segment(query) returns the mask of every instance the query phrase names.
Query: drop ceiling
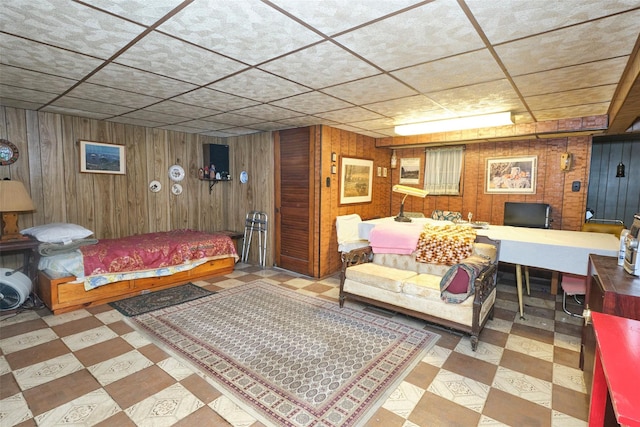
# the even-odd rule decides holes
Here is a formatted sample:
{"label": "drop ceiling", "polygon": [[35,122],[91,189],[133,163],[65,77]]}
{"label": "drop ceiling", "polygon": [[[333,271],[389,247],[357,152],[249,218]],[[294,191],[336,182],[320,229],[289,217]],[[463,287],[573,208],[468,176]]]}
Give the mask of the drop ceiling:
{"label": "drop ceiling", "polygon": [[0,105],[105,120],[114,122],[223,137],[318,124],[324,124],[377,138],[395,136],[394,125],[504,111],[513,111],[516,124],[606,114],[615,104],[617,117],[624,117],[623,130],[632,125],[639,115],[639,99],[625,99],[628,93],[638,96],[638,59],[640,4],[637,0],[535,0],[442,0],[428,1],[402,0],[119,0],[16,0],[4,2],[0,17]]}

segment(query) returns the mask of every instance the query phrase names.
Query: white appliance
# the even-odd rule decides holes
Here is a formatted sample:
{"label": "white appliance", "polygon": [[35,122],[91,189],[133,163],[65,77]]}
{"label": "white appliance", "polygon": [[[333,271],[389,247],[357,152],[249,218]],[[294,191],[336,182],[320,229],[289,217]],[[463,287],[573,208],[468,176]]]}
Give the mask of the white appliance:
{"label": "white appliance", "polygon": [[32,281],[25,274],[10,269],[0,268],[0,310],[6,310],[17,309],[24,303],[31,293],[32,287]]}
{"label": "white appliance", "polygon": [[639,251],[640,225],[640,213],[634,215],[634,220],[629,232],[625,239],[625,252],[624,267],[627,272],[633,275],[640,276],[640,257],[638,251]]}

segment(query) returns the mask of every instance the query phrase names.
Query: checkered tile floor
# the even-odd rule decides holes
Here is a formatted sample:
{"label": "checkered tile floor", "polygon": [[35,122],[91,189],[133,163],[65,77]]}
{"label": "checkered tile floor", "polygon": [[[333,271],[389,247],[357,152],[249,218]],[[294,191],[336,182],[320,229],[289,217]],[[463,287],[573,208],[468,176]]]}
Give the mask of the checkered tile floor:
{"label": "checkered tile floor", "polygon": [[[130,328],[117,311],[107,305],[54,316],[46,309],[22,312],[14,316],[3,314],[0,324],[0,426],[67,425],[230,426],[257,426],[262,425],[237,407],[204,379]],[[548,295],[549,283],[540,282],[525,299],[525,320],[518,319],[515,283],[504,273],[499,281],[495,315],[481,335],[478,350],[472,353],[468,337],[426,325],[441,336],[435,347],[414,369],[369,421],[367,426],[585,426],[588,412],[588,395],[578,366],[581,322],[566,315],[561,309],[561,297]],[[195,283],[215,291],[261,278],[301,292],[337,301],[339,280],[337,276],[316,280],[275,269],[266,269],[240,264],[231,275]]]}

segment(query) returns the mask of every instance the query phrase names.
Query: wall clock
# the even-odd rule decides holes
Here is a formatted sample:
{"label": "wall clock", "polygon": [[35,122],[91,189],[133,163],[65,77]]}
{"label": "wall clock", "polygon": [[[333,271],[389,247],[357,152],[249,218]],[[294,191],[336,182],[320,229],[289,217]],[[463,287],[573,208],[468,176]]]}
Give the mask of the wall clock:
{"label": "wall clock", "polygon": [[181,166],[178,165],[174,165],[169,168],[169,175],[170,179],[177,182],[182,181],[185,175],[185,171],[184,170]]}
{"label": "wall clock", "polygon": [[9,165],[13,163],[17,160],[19,156],[19,152],[17,147],[12,143],[5,139],[0,139],[0,165]]}

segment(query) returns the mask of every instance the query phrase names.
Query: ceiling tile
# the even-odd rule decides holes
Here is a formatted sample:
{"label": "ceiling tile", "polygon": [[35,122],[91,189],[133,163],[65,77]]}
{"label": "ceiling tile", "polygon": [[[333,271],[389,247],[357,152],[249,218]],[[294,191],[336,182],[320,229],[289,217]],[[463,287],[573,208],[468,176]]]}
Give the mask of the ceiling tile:
{"label": "ceiling tile", "polygon": [[212,121],[220,123],[224,123],[229,125],[240,126],[249,126],[252,124],[260,122],[262,120],[238,114],[232,113],[223,113],[204,118],[202,120]]}
{"label": "ceiling tile", "polygon": [[377,19],[420,2],[416,0],[350,0],[347,5],[343,0],[275,0],[273,3],[327,35],[332,35]]}
{"label": "ceiling tile", "polygon": [[557,120],[565,118],[584,117],[586,116],[606,114],[610,104],[608,102],[598,103],[568,107],[544,110],[533,110],[537,120],[541,121],[550,120]]}
{"label": "ceiling tile", "polygon": [[336,124],[337,122],[333,120],[312,116],[301,116],[293,118],[281,120],[279,122],[284,124],[288,127],[303,127],[317,125],[323,125],[332,126]]}
{"label": "ceiling tile", "polygon": [[391,74],[422,93],[431,92],[500,79],[506,77],[487,48],[476,51],[467,53],[399,70],[391,73]]}
{"label": "ceiling tile", "polygon": [[510,112],[525,111],[525,109],[514,90],[506,79],[498,81],[478,84],[459,88],[451,89],[430,94],[428,96],[444,108],[449,110],[458,116],[480,115],[490,113],[512,111]]}
{"label": "ceiling tile", "polygon": [[210,85],[207,87],[262,102],[269,102],[309,91],[308,88],[256,69],[251,69]]}
{"label": "ceiling tile", "polygon": [[545,1],[508,1],[466,0],[467,4],[489,40],[495,44],[549,31],[638,7],[638,0],[619,0],[593,3],[588,1],[580,0]]}
{"label": "ceiling tile", "polygon": [[28,7],[24,7],[23,1],[11,1],[3,2],[0,18],[0,27],[4,32],[35,40],[85,54],[103,58],[109,58],[145,29],[141,26],[75,2],[55,0],[29,0]]}
{"label": "ceiling tile", "polygon": [[514,78],[514,81],[523,96],[528,96],[603,85],[615,83],[619,80],[629,57],[619,57],[616,58],[558,69],[523,75]]}
{"label": "ceiling tile", "polygon": [[151,121],[168,124],[173,124],[178,123],[184,121],[184,117],[177,116],[158,112],[150,111],[145,109],[134,111],[121,116],[134,119]]}
{"label": "ceiling tile", "polygon": [[190,118],[199,118],[213,115],[222,112],[220,111],[173,101],[163,101],[145,108],[145,110],[157,112]]}
{"label": "ceiling tile", "polygon": [[144,25],[151,25],[183,2],[183,0],[121,0],[117,1],[109,0],[84,0],[84,2],[114,14],[134,21]]}
{"label": "ceiling tile", "polygon": [[421,95],[416,95],[388,101],[379,102],[366,105],[367,109],[371,110],[385,116],[394,118],[402,123],[409,121],[414,118],[422,121],[426,117],[446,115],[450,115],[451,113],[443,110],[440,106],[425,96]]}
{"label": "ceiling tile", "polygon": [[323,92],[352,103],[357,104],[368,104],[388,99],[391,97],[396,98],[404,97],[417,94],[410,88],[387,75],[376,76],[324,89]]}
{"label": "ceiling tile", "polygon": [[52,105],[48,105],[40,109],[39,111],[47,112],[65,115],[78,116],[99,120],[105,120],[112,116],[111,114],[106,114],[97,112],[93,112],[79,109],[63,107],[59,106]]}
{"label": "ceiling tile", "polygon": [[617,86],[614,84],[581,89],[571,90],[535,96],[526,97],[525,101],[532,110],[554,109],[556,108],[573,106],[583,104],[585,99],[589,99],[591,104],[595,103],[608,102],[611,98]]}
{"label": "ceiling tile", "polygon": [[39,103],[35,103],[22,99],[24,98],[14,99],[4,96],[0,94],[0,104],[7,107],[24,109],[31,110],[36,110],[43,105]]}
{"label": "ceiling tile", "polygon": [[351,107],[351,104],[320,92],[314,91],[295,96],[281,100],[272,102],[271,104],[292,110],[307,114],[313,114],[345,108]]}
{"label": "ceiling tile", "polygon": [[317,89],[362,78],[381,73],[378,69],[365,62],[331,42],[324,42],[261,65],[260,68],[309,87]]}
{"label": "ceiling tile", "polygon": [[161,129],[179,132],[190,133],[194,134],[199,133],[201,133],[203,129],[186,126],[182,124],[176,124],[174,125],[170,125],[162,126],[158,127]]}
{"label": "ceiling tile", "polygon": [[326,119],[334,121],[337,123],[344,123],[357,122],[383,118],[376,113],[372,112],[360,107],[354,107],[341,110],[334,111],[317,114],[317,116]]}
{"label": "ceiling tile", "polygon": [[204,0],[196,0],[158,28],[159,30],[171,34],[177,34],[179,37],[227,56],[235,58],[248,64],[254,65],[318,41],[322,38],[312,31],[258,0],[228,1]]}
{"label": "ceiling tile", "polygon": [[23,39],[6,34],[0,32],[0,52],[11,52],[10,55],[2,55],[2,62],[6,64],[34,71],[75,79],[80,79],[101,65],[103,61],[83,55],[40,43]]}
{"label": "ceiling tile", "polygon": [[89,78],[88,82],[102,85],[118,89],[141,93],[147,95],[162,98],[170,97],[196,88],[196,86],[188,83],[181,82],[165,77],[116,64],[110,64],[105,67]]}
{"label": "ceiling tile", "polygon": [[272,121],[284,119],[299,116],[301,115],[301,113],[282,108],[272,105],[263,104],[245,108],[236,111],[236,113],[252,117],[267,121]]}
{"label": "ceiling tile", "polygon": [[198,128],[202,130],[216,130],[228,128],[230,124],[218,123],[213,121],[201,120],[189,120],[191,121],[186,121],[179,123],[181,125],[193,128]]}
{"label": "ceiling tile", "polygon": [[161,98],[153,97],[131,92],[88,83],[81,83],[70,91],[67,95],[79,98],[101,101],[108,101],[114,104],[135,108],[142,108],[148,105],[161,101]]}
{"label": "ceiling tile", "polygon": [[[193,45],[153,31],[116,59],[117,63],[131,66],[146,71],[151,71],[169,77],[199,85],[205,85],[245,68],[246,65]],[[180,52],[180,61],[166,61],[173,56],[176,52]]]}
{"label": "ceiling tile", "polygon": [[184,103],[222,111],[230,111],[258,104],[258,102],[244,98],[228,94],[207,88],[201,88],[178,96],[176,96],[173,100]]}
{"label": "ceiling tile", "polygon": [[141,119],[138,119],[130,117],[120,116],[116,116],[118,117],[109,118],[108,121],[126,124],[151,128],[154,128],[165,125],[165,123]]}
{"label": "ceiling tile", "polygon": [[640,22],[640,9],[635,11],[570,27],[497,46],[496,51],[511,75],[515,76],[606,59],[627,55],[631,52],[638,36],[638,22]]}
{"label": "ceiling tile", "polygon": [[75,84],[75,80],[45,74],[21,69],[0,64],[0,83],[13,86],[36,90],[44,92],[59,94],[63,93]]}
{"label": "ceiling tile", "polygon": [[409,11],[358,29],[335,38],[337,41],[385,70],[393,70],[485,47],[483,42],[457,3],[453,1],[435,1]]}
{"label": "ceiling tile", "polygon": [[395,126],[394,120],[389,118],[381,118],[383,119],[369,120],[361,122],[352,122],[351,125],[358,128],[363,129],[368,129],[372,130],[383,129]]}
{"label": "ceiling tile", "polygon": [[127,107],[96,101],[71,97],[69,96],[65,96],[52,103],[52,106],[65,108],[102,114],[109,117],[124,114],[132,110]]}
{"label": "ceiling tile", "polygon": [[53,100],[57,95],[45,92],[2,84],[0,84],[0,97],[4,99],[21,99],[39,106],[47,103]]}

